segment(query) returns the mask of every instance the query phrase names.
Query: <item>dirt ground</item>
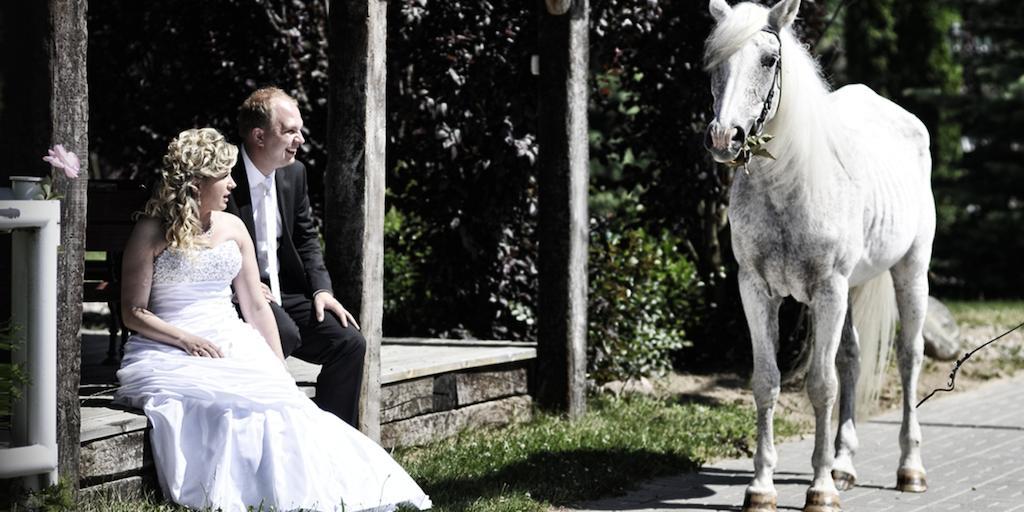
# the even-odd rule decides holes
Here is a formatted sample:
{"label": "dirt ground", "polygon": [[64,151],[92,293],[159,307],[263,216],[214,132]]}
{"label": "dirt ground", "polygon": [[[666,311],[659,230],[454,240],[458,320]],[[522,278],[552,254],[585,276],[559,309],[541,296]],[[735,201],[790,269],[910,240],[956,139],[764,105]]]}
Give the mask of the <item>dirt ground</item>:
{"label": "dirt ground", "polygon": [[[731,373],[707,374],[685,374],[675,373],[653,382],[653,387],[658,394],[664,394],[702,402],[725,403],[741,403],[753,407],[753,397],[748,376]],[[954,393],[974,388],[987,381],[1007,377],[1024,368],[1024,332],[1023,328],[1006,336],[973,355],[957,373]],[[813,413],[803,387],[790,386],[783,389],[775,413],[802,426],[801,430],[808,433],[813,431]],[[946,387],[954,361],[935,361],[926,357],[918,384],[918,399],[922,398],[934,389]],[[898,371],[894,361],[889,368],[877,409],[866,414],[862,411],[857,414],[862,418],[900,407],[902,392],[899,382]],[[983,326],[961,328],[962,352],[971,350],[1004,332],[993,327]],[[940,397],[945,393],[938,393],[933,399]]]}

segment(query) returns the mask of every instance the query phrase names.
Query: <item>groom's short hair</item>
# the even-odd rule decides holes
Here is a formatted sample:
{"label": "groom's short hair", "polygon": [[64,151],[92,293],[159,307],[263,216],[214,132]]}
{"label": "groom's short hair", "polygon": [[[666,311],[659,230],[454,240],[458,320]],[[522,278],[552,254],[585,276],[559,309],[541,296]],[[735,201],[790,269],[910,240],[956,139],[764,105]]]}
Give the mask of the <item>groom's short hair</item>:
{"label": "groom's short hair", "polygon": [[297,105],[297,101],[279,88],[271,86],[257,89],[247,97],[239,108],[237,121],[239,134],[244,142],[254,128],[268,129],[272,120],[272,111],[273,101],[278,98],[284,98]]}

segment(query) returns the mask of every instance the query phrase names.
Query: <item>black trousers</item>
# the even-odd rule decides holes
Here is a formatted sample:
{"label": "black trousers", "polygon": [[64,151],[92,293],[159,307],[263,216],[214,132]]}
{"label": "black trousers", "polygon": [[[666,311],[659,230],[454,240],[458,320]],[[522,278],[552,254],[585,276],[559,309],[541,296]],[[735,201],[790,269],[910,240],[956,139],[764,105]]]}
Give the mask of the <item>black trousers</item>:
{"label": "black trousers", "polygon": [[282,306],[270,303],[280,334],[284,357],[294,356],[311,363],[323,365],[317,381],[315,401],[319,407],[334,414],[354,427],[358,428],[358,410],[366,343],[362,334],[350,324],[345,328],[331,311],[325,311],[323,322],[317,322],[312,300],[304,295],[282,293]]}

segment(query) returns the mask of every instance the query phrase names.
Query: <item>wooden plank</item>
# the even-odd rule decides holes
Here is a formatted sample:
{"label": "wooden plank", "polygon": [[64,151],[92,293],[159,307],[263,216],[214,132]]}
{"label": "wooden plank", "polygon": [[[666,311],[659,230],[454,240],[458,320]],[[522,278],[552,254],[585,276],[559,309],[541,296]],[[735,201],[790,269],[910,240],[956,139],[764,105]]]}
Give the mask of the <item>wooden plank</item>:
{"label": "wooden plank", "polygon": [[408,419],[381,425],[381,445],[387,448],[424,444],[453,436],[469,428],[495,427],[528,420],[531,416],[531,407],[532,401],[529,396],[515,396],[500,400],[487,402],[449,411],[431,413]]}
{"label": "wooden plank", "polygon": [[301,391],[309,398],[315,397],[315,389],[316,381],[321,369],[321,365],[312,364],[294,357],[290,357],[285,360],[289,371],[292,375]]}
{"label": "wooden plank", "polygon": [[434,400],[434,380],[431,376],[418,379],[394,383],[389,385],[382,386],[381,422],[385,423],[408,418],[433,411]]}
{"label": "wooden plank", "polygon": [[126,473],[140,470],[153,464],[152,456],[149,449],[147,430],[140,430],[106,438],[83,444],[80,453],[79,475],[80,479],[96,479],[107,478]]}
{"label": "wooden plank", "polygon": [[383,345],[382,350],[381,380],[383,384],[438,374],[532,359],[536,358],[537,350],[531,347],[478,347],[436,346],[432,347],[403,345]]}
{"label": "wooden plank", "polygon": [[86,442],[123,433],[146,429],[148,425],[148,421],[141,411],[133,411],[100,407],[81,407],[81,436],[82,442]]}
{"label": "wooden plank", "polygon": [[522,342],[502,340],[449,339],[439,338],[415,338],[409,337],[403,338],[385,337],[381,340],[383,345],[393,344],[412,345],[436,345],[469,346],[497,346],[520,347],[537,347],[536,342]]}
{"label": "wooden plank", "polygon": [[286,364],[288,369],[298,385],[314,386],[318,377],[322,365],[313,364],[294,357],[287,357]]}
{"label": "wooden plank", "polygon": [[554,15],[545,10],[540,16],[539,42],[540,56],[538,140],[539,244],[538,356],[536,395],[539,403],[546,407],[564,411],[571,417],[577,417],[585,411],[585,380],[587,313],[588,192],[589,170],[587,115],[588,102],[589,0],[574,0],[566,14]]}
{"label": "wooden plank", "polygon": [[328,160],[324,180],[324,207],[325,263],[334,279],[334,288],[343,304],[358,317],[367,345],[360,405],[359,428],[372,439],[379,439],[381,394],[380,367],[380,343],[382,335],[383,300],[383,231],[385,205],[386,143],[385,120],[387,3],[379,0],[334,2],[328,14],[329,62],[330,69],[328,99]]}
{"label": "wooden plank", "polygon": [[434,382],[433,397],[434,410],[439,411],[451,409],[486,401],[527,393],[527,373],[525,368],[506,368],[492,371],[468,372],[442,375],[435,378]]}
{"label": "wooden plank", "polygon": [[118,502],[145,499],[150,496],[161,496],[155,472],[142,475],[136,475],[92,485],[85,483],[80,495],[85,498],[101,500],[100,496],[109,496]]}
{"label": "wooden plank", "polygon": [[[454,371],[532,359],[536,357],[537,349],[531,346],[483,345],[485,346],[388,344],[381,346],[380,380],[381,384],[386,384]],[[288,369],[300,385],[314,385],[321,366],[292,357],[287,359]]]}

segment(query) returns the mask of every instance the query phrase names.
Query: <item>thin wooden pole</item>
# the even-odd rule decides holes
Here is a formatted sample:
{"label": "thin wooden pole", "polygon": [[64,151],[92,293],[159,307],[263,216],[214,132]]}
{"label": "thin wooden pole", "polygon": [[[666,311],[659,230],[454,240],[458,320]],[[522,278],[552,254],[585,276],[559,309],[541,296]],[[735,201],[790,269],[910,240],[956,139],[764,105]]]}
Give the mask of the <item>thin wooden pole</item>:
{"label": "thin wooden pole", "polygon": [[380,434],[380,347],[383,312],[383,232],[385,189],[385,162],[386,2],[379,0],[359,0],[348,2],[331,2],[329,12],[329,72],[328,167],[325,176],[325,224],[326,264],[334,280],[335,290],[345,307],[357,313],[367,347],[360,411],[360,430],[377,441]]}
{"label": "thin wooden pole", "polygon": [[[50,29],[47,48],[49,68],[51,144],[61,144],[81,157],[82,168],[77,179],[66,179],[60,173],[53,186],[61,196],[61,243],[58,261],[58,304],[57,419],[59,462],[58,471],[61,478],[77,489],[80,439],[80,407],[78,398],[81,359],[79,330],[81,326],[87,202],[88,162],[87,0],[49,0]],[[38,148],[40,158],[46,148]]]}
{"label": "thin wooden pole", "polygon": [[587,132],[588,74],[588,29],[589,7],[587,0],[573,0],[565,14],[552,14],[547,3],[539,3],[540,17],[539,172],[539,198],[540,220],[538,361],[533,390],[540,404],[548,408],[564,411],[572,418],[585,413],[585,390],[587,311],[588,192],[589,160]]}

